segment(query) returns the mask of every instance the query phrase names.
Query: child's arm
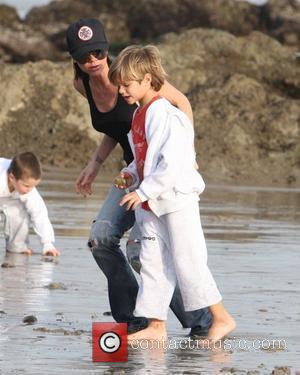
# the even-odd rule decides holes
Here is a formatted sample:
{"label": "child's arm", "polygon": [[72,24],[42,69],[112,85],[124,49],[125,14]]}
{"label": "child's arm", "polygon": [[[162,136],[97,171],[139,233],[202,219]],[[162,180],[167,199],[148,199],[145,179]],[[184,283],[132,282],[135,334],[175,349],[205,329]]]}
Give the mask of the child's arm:
{"label": "child's arm", "polygon": [[125,195],[121,200],[119,204],[120,204],[120,206],[126,205],[126,210],[135,210],[135,209],[142,201],[136,191],[134,191]]}
{"label": "child's arm", "polygon": [[43,255],[51,255],[56,256],[60,255],[59,250],[55,248],[54,243],[55,240],[53,228],[48,216],[48,212],[45,204],[43,199],[35,187],[31,192],[20,196],[21,201],[25,204],[25,207],[33,225],[33,227],[40,240],[43,247],[42,251]]}

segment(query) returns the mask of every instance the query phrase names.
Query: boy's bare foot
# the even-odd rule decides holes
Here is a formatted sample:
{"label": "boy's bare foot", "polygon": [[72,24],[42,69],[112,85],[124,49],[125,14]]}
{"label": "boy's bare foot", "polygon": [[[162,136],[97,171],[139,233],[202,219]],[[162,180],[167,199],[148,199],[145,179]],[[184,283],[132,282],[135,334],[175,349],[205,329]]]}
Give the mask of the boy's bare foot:
{"label": "boy's bare foot", "polygon": [[209,330],[208,333],[207,339],[213,341],[221,340],[223,338],[231,332],[236,328],[236,324],[233,318],[228,314],[228,318],[227,316],[226,319],[214,319],[212,325]]}
{"label": "boy's bare foot", "polygon": [[24,249],[21,253],[21,254],[28,255],[32,255],[32,249],[28,248],[26,249]]}
{"label": "boy's bare foot", "polygon": [[132,334],[129,334],[127,338],[129,343],[130,342],[140,340],[149,340],[166,341],[167,339],[167,333],[165,325],[165,322],[155,322],[151,321],[148,326],[148,327]]}
{"label": "boy's bare foot", "polygon": [[52,249],[50,249],[43,253],[44,256],[52,256],[57,257],[55,256],[60,256],[60,251],[58,249],[54,248]]}

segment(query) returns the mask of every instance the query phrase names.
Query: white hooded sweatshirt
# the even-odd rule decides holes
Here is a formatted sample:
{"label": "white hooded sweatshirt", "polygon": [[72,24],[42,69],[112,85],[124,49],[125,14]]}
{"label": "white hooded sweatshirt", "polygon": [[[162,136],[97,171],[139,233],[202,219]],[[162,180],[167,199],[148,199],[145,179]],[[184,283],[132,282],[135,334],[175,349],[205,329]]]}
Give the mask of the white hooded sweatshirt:
{"label": "white hooded sweatshirt", "polygon": [[[159,216],[182,209],[188,201],[192,200],[199,201],[198,195],[203,192],[205,185],[201,176],[197,171],[195,167],[194,130],[189,118],[181,111],[168,102],[165,98],[160,98],[152,103],[147,110],[145,120],[145,130],[147,143],[148,147],[144,167],[144,180],[140,183],[137,172],[136,163],[135,159],[130,165],[122,170],[131,174],[134,179],[134,183],[131,189],[137,187],[136,192],[143,202],[148,201],[149,206],[155,215]],[[135,153],[131,130],[127,136],[135,158]]]}
{"label": "white hooded sweatshirt", "polygon": [[32,223],[33,227],[39,238],[43,246],[43,253],[45,253],[49,250],[54,248],[54,233],[53,228],[48,216],[48,212],[45,204],[43,199],[35,187],[28,193],[24,194],[20,194],[15,191],[11,192],[9,191],[7,177],[7,172],[10,165],[11,161],[10,159],[0,158],[0,212],[1,210],[5,211],[5,203],[9,200],[15,199],[20,200],[23,204],[27,213],[29,216]]}

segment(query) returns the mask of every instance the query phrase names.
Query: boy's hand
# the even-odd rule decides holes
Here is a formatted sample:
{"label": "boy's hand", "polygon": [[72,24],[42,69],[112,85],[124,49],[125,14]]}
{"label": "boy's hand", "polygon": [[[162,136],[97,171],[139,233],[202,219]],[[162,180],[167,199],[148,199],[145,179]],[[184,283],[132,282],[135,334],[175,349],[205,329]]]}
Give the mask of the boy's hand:
{"label": "boy's hand", "polygon": [[140,198],[136,192],[135,191],[125,195],[120,202],[120,206],[127,204],[126,210],[135,210],[136,207],[142,202]]}
{"label": "boy's hand", "polygon": [[60,251],[58,249],[54,248],[52,249],[47,250],[45,253],[42,254],[45,256],[52,256],[57,257],[55,256],[60,256]]}
{"label": "boy's hand", "polygon": [[133,184],[133,177],[127,172],[121,172],[114,180],[114,186],[120,189],[125,189],[129,187]]}

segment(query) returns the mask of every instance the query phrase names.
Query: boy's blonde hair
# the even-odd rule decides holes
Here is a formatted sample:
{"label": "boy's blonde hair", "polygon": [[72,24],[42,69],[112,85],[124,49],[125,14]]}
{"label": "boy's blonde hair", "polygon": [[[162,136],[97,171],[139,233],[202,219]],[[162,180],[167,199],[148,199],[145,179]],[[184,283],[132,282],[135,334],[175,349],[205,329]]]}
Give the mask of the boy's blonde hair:
{"label": "boy's blonde hair", "polygon": [[38,181],[41,177],[41,166],[39,161],[37,157],[34,153],[30,152],[24,152],[17,155],[13,158],[9,167],[8,172],[13,174],[17,180],[24,178],[32,178]]}
{"label": "boy's blonde hair", "polygon": [[163,84],[166,76],[166,74],[161,64],[159,49],[152,45],[143,46],[133,45],[122,50],[115,60],[111,64],[108,75],[110,81],[117,86],[129,81],[136,81],[141,82],[144,78],[145,74],[150,74],[152,79],[150,84],[155,91],[159,91]]}

